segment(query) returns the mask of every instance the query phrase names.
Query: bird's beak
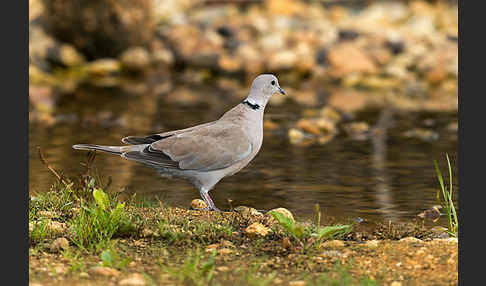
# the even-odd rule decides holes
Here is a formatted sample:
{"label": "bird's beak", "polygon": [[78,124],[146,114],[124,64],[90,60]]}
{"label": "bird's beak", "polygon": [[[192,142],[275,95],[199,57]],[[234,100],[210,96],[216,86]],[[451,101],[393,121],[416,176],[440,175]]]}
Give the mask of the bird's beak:
{"label": "bird's beak", "polygon": [[281,88],[279,87],[278,86],[279,91],[282,95],[286,95],[285,91]]}

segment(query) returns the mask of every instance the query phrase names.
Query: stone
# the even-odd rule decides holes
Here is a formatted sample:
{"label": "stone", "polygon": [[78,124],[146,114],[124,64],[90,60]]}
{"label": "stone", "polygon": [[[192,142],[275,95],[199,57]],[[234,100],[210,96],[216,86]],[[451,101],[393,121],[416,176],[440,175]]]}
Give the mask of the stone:
{"label": "stone", "polygon": [[227,272],[231,269],[229,267],[225,266],[218,266],[220,267],[216,267],[216,270],[220,272]]}
{"label": "stone", "polygon": [[145,48],[139,47],[134,47],[128,49],[122,53],[120,57],[120,61],[122,69],[131,72],[142,73],[147,70],[150,66],[150,58],[149,54]]}
{"label": "stone", "polygon": [[423,241],[414,237],[407,237],[403,238],[399,240],[400,242],[411,243],[422,243]]}
{"label": "stone", "polygon": [[135,45],[148,46],[154,37],[155,25],[152,15],[153,0],[140,0],[136,1],[126,0],[113,1],[103,0],[86,2],[82,0],[65,1],[61,0],[52,0],[43,2],[45,7],[43,20],[46,22],[47,32],[60,41],[71,44],[89,59],[93,59],[105,57],[116,57],[123,51]]}
{"label": "stone", "polygon": [[291,281],[289,282],[289,286],[305,286],[308,284],[304,281],[302,280],[299,280],[295,281]]}
{"label": "stone", "polygon": [[64,223],[49,220],[47,224],[47,231],[52,234],[57,235],[64,233],[67,229],[67,225]]}
{"label": "stone", "polygon": [[195,199],[191,201],[191,208],[196,210],[201,209],[203,209],[207,207],[207,205],[203,200],[199,199]]}
{"label": "stone", "polygon": [[105,76],[112,75],[120,71],[121,67],[120,63],[117,60],[109,58],[105,58],[103,59],[99,59],[89,63],[85,66],[84,65],[84,69],[89,75],[94,76],[101,76],[99,77]]}
{"label": "stone", "polygon": [[365,247],[372,248],[377,248],[379,243],[379,241],[377,240],[368,240],[370,241],[366,241],[364,244]]}
{"label": "stone", "polygon": [[320,244],[320,247],[329,248],[340,248],[345,246],[345,242],[341,240],[329,240]]}
{"label": "stone", "polygon": [[321,132],[321,131],[316,125],[314,122],[308,119],[301,119],[296,123],[296,127],[308,133],[315,135],[319,135]]}
{"label": "stone", "polygon": [[218,62],[220,69],[226,72],[235,72],[241,70],[243,65],[242,61],[237,57],[224,54],[219,57]]}
{"label": "stone", "polygon": [[340,113],[333,108],[329,106],[324,106],[320,111],[320,116],[323,118],[330,120],[335,123],[337,123],[341,121],[342,117]]}
{"label": "stone", "polygon": [[69,242],[66,238],[62,237],[60,238],[58,238],[53,241],[50,246],[50,251],[54,253],[59,252],[62,250],[65,250],[69,248]]}
{"label": "stone", "polygon": [[270,231],[271,233],[271,229],[258,222],[255,222],[250,225],[245,229],[245,233],[250,237],[254,238],[258,237],[262,237],[266,236]]}
{"label": "stone", "polygon": [[342,43],[344,44],[339,44],[331,48],[328,52],[328,60],[331,67],[330,74],[335,77],[341,77],[356,73],[374,74],[377,72],[377,68],[375,64],[371,58],[359,48],[352,44],[346,43]]}
{"label": "stone", "polygon": [[120,275],[120,271],[117,270],[113,268],[100,266],[96,266],[98,267],[93,268],[92,272],[98,275],[110,277],[110,276],[117,277]]}
{"label": "stone", "polygon": [[255,209],[250,207],[242,206],[238,206],[233,210],[239,213],[244,216],[263,216],[263,214],[259,212]]}
{"label": "stone", "polygon": [[300,142],[304,139],[305,136],[303,132],[300,130],[296,128],[290,128],[288,132],[288,136],[292,144],[296,144]]}
{"label": "stone", "polygon": [[292,246],[292,244],[289,239],[290,238],[284,237],[281,242],[281,244],[282,248],[286,249],[290,249]]}
{"label": "stone", "polygon": [[130,274],[128,277],[121,280],[120,279],[119,285],[122,286],[144,286],[148,284],[147,281],[143,275],[138,273],[132,273],[134,274]]}
{"label": "stone", "polygon": [[343,128],[346,132],[350,136],[355,139],[365,139],[367,138],[366,133],[370,130],[369,125],[365,122],[353,122],[344,125]]}
{"label": "stone", "polygon": [[420,139],[424,141],[435,141],[439,139],[439,134],[436,132],[428,129],[420,128],[416,128],[402,133],[403,137],[415,138]]}
{"label": "stone", "polygon": [[161,49],[156,49],[152,54],[152,60],[155,65],[162,66],[170,67],[174,64],[175,60],[175,58],[173,54],[170,50],[163,48],[159,48]]}

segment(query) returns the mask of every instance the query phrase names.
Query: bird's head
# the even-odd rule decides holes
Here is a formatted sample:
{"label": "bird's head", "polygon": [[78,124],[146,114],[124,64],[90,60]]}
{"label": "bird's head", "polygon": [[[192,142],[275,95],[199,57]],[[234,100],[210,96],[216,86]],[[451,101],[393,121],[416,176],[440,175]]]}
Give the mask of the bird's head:
{"label": "bird's head", "polygon": [[257,104],[260,106],[265,106],[268,101],[273,94],[277,93],[285,95],[285,92],[279,85],[277,77],[271,74],[261,74],[255,78],[251,86],[250,93],[246,100],[252,104]]}

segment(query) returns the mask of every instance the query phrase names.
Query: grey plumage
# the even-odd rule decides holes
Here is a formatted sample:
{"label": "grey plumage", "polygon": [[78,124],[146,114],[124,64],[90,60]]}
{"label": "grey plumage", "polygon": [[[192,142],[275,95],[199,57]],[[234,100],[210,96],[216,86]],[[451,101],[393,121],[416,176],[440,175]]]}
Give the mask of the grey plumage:
{"label": "grey plumage", "polygon": [[255,156],[261,147],[263,136],[263,115],[265,107],[270,97],[275,93],[286,94],[280,87],[275,76],[268,74],[258,75],[253,82],[248,96],[245,100],[228,111],[219,120],[184,129],[143,136],[129,136],[122,139],[123,143],[132,145],[122,146],[106,146],[90,144],[81,144],[73,145],[73,149],[84,150],[96,150],[119,155],[126,159],[142,163],[154,168],[162,175],[168,175],[190,180],[200,191],[201,196],[208,205],[209,209],[217,210],[208,193],[223,177],[235,174],[249,163]]}

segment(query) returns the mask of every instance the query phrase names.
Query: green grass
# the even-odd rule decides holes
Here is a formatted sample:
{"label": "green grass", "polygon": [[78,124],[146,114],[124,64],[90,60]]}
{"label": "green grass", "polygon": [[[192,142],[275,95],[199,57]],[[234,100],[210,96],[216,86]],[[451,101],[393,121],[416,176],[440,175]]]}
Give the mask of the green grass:
{"label": "green grass", "polygon": [[316,203],[315,212],[315,224],[307,225],[301,223],[297,223],[286,216],[278,212],[272,212],[270,213],[273,217],[285,231],[286,233],[290,235],[298,241],[302,247],[303,252],[305,252],[310,248],[318,244],[322,241],[328,239],[333,239],[348,233],[352,230],[352,225],[339,225],[320,227],[320,214],[319,207]]}
{"label": "green grass", "polygon": [[44,240],[48,235],[48,221],[45,219],[40,219],[40,220],[32,222],[32,231],[30,232],[29,241],[31,245],[36,245],[42,243]]}
{"label": "green grass", "polygon": [[179,245],[184,244],[200,244],[205,245],[218,242],[222,239],[226,239],[230,238],[234,228],[232,224],[228,222],[213,223],[206,221],[199,221],[196,223],[184,217],[172,217],[168,215],[162,215],[164,216],[158,219],[158,230],[162,239],[164,239],[167,244],[171,245],[175,244]]}
{"label": "green grass", "polygon": [[327,273],[323,273],[317,278],[306,278],[307,285],[312,286],[347,286],[356,285],[367,286],[382,285],[378,281],[374,280],[367,276],[362,277],[360,280],[356,281],[352,276],[350,272],[351,268],[349,264],[344,265],[340,262],[336,263],[331,271]]}
{"label": "green grass", "polygon": [[[455,208],[453,201],[453,192],[452,171],[450,161],[448,154],[446,154],[447,164],[448,162],[449,180],[449,187],[445,186],[443,178],[439,167],[438,166],[437,161],[434,160],[435,169],[436,169],[437,176],[441,189],[437,193],[437,197],[436,195],[438,201],[446,212],[447,220],[448,218],[448,233],[453,236],[457,238],[458,230],[458,220]],[[442,194],[442,199],[440,195],[440,194]]]}
{"label": "green grass", "polygon": [[210,285],[212,281],[215,269],[215,265],[216,251],[213,252],[207,259],[203,259],[203,255],[200,250],[196,250],[186,254],[186,257],[181,265],[166,266],[162,266],[164,272],[168,273],[172,278],[174,280],[184,285],[193,285],[197,286],[202,285]]}
{"label": "green grass", "polygon": [[72,240],[78,247],[84,250],[97,252],[107,248],[115,234],[127,232],[132,228],[131,222],[125,208],[125,204],[112,199],[100,189],[94,189],[93,194],[95,202],[85,202],[81,203],[81,210],[79,215],[74,217],[69,223],[74,233]]}
{"label": "green grass", "polygon": [[101,263],[102,266],[120,269],[121,270],[122,269],[131,262],[131,259],[123,256],[115,249],[114,245],[113,245],[108,249],[104,250],[100,255]]}

